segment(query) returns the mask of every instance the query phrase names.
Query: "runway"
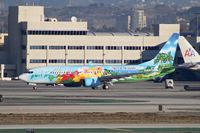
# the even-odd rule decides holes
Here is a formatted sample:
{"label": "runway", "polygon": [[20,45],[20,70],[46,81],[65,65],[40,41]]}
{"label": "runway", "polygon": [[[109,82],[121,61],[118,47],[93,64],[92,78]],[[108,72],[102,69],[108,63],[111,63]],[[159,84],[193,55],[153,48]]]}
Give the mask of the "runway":
{"label": "runway", "polygon": [[164,132],[183,133],[188,133],[188,132],[192,133],[196,133],[200,131],[199,125],[195,124],[179,124],[177,125],[171,124],[125,124],[126,125],[120,124],[108,124],[104,125],[104,124],[99,125],[93,124],[88,125],[86,124],[75,124],[71,125],[24,125],[13,125],[12,127],[8,126],[0,126],[0,131],[2,131],[4,133],[11,133],[9,132],[21,133],[31,129],[34,129],[35,132],[40,133],[64,133],[68,132],[85,133],[95,133],[93,132],[102,133],[128,133],[153,133],[151,132],[157,133]]}
{"label": "runway", "polygon": [[0,105],[0,113],[4,114],[9,113],[70,113],[93,112],[104,112],[108,113],[123,112],[159,112],[159,105],[162,105],[162,111],[169,112],[200,112],[200,91],[188,92],[183,89],[185,84],[186,85],[200,86],[200,82],[175,82],[175,89],[165,89],[164,83],[154,83],[151,81],[123,84],[115,84],[108,90],[104,90],[100,89],[96,90],[92,90],[91,88],[86,88],[82,87],[78,88],[68,88],[61,86],[56,86],[56,87],[40,85],[38,86],[38,90],[34,91],[31,87],[20,81],[0,81],[0,94],[3,95],[3,101]]}

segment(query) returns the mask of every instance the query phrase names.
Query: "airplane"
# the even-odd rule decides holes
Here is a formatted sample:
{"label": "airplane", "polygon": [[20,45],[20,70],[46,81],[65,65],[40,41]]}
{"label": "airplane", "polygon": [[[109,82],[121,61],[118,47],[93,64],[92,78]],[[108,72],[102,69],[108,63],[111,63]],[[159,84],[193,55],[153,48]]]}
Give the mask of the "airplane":
{"label": "airplane", "polygon": [[198,53],[193,47],[184,37],[180,37],[179,44],[180,49],[184,60],[184,63],[177,66],[179,67],[176,68],[188,69],[193,70],[198,70],[196,71],[200,70],[200,55]]}
{"label": "airplane", "polygon": [[175,68],[173,65],[174,59],[179,38],[179,33],[174,33],[168,40],[164,45],[157,55],[151,60],[137,65],[103,65],[97,66],[93,65],[75,66],[50,66],[33,68],[27,72],[20,75],[18,78],[28,83],[29,85],[33,85],[33,90],[37,89],[37,84],[62,84],[66,87],[78,87],[82,86],[86,87],[90,87],[94,90],[100,86],[104,89],[109,89],[110,85],[116,82],[123,82],[128,83],[126,82],[142,81],[155,79],[159,77],[161,78],[170,73],[174,72]]}

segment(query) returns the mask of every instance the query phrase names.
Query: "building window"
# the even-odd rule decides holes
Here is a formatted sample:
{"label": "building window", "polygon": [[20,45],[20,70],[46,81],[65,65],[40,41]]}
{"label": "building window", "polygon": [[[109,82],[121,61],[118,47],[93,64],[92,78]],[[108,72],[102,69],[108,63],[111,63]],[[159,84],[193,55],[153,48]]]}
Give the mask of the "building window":
{"label": "building window", "polygon": [[122,60],[106,60],[106,63],[109,64],[115,64],[122,63]]}
{"label": "building window", "polygon": [[80,59],[72,59],[67,61],[69,62],[67,63],[74,64],[80,64],[84,63],[84,60]]}
{"label": "building window", "polygon": [[139,46],[124,46],[124,50],[141,50],[141,47]]}
{"label": "building window", "polygon": [[88,58],[87,63],[94,63],[99,64],[103,64],[103,60],[89,60]]}
{"label": "building window", "polygon": [[59,50],[64,49],[66,49],[66,46],[49,46],[49,49]]}
{"label": "building window", "polygon": [[30,45],[30,49],[40,50],[45,49],[47,49],[47,46],[41,45]]}
{"label": "building window", "polygon": [[103,50],[103,46],[87,46],[87,49],[90,50]]}
{"label": "building window", "polygon": [[45,59],[30,59],[30,63],[47,63],[47,60]]}
{"label": "building window", "polygon": [[25,30],[23,30],[21,31],[22,35],[87,35],[87,31],[60,31],[48,30],[50,31],[42,30],[27,30],[29,31]]}
{"label": "building window", "polygon": [[143,50],[159,50],[159,46],[145,46],[144,45]]}
{"label": "building window", "polygon": [[64,59],[51,59],[50,58],[49,63],[66,63],[66,60]]}
{"label": "building window", "polygon": [[28,35],[33,35],[33,31],[29,30],[31,31],[28,31]]}
{"label": "building window", "polygon": [[124,60],[124,63],[127,64],[139,64],[140,62],[140,60]]}
{"label": "building window", "polygon": [[146,62],[150,61],[152,59],[146,59],[142,60],[143,63]]}
{"label": "building window", "polygon": [[106,50],[121,50],[123,48],[120,46],[106,46]]}
{"label": "building window", "polygon": [[41,31],[41,34],[44,35],[45,35],[45,32],[47,31]]}
{"label": "building window", "polygon": [[85,46],[68,46],[68,49],[71,50],[84,50],[85,48]]}

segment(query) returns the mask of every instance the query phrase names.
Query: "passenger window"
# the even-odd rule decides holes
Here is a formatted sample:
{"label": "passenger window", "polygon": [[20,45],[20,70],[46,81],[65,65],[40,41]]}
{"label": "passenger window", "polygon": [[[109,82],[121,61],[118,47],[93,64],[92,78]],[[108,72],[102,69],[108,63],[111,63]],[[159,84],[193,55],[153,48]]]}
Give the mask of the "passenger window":
{"label": "passenger window", "polygon": [[28,71],[29,74],[32,74],[34,72],[32,71]]}

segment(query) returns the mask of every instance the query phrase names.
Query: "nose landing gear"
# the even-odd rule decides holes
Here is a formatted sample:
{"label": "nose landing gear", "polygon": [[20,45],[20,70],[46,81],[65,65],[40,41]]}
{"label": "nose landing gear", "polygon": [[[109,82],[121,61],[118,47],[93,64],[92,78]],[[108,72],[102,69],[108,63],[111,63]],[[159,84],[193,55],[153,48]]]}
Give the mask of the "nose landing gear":
{"label": "nose landing gear", "polygon": [[37,86],[33,86],[33,89],[34,91],[37,90]]}

